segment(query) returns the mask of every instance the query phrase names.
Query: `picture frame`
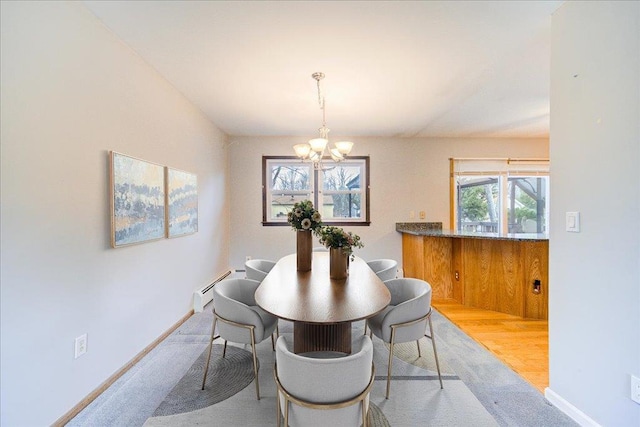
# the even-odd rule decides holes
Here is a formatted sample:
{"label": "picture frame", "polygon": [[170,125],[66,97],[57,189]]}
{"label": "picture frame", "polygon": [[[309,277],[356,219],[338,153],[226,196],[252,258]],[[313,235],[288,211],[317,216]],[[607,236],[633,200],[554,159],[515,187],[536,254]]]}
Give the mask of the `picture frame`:
{"label": "picture frame", "polygon": [[165,237],[166,221],[166,191],[164,166],[119,153],[114,151],[109,151],[110,185],[111,225],[111,246],[115,248],[161,239]]}
{"label": "picture frame", "polygon": [[166,192],[167,197],[166,210],[166,236],[170,238],[183,236],[196,233],[198,230],[198,196],[197,175],[192,173],[176,169],[167,166],[165,170]]}

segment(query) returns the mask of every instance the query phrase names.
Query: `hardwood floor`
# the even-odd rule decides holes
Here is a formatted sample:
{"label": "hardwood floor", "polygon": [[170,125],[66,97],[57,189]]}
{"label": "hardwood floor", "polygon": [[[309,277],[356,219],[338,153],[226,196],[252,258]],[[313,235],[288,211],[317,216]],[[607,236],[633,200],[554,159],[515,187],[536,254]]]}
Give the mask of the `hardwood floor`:
{"label": "hardwood floor", "polygon": [[475,340],[485,347],[542,393],[548,385],[548,321],[544,320],[524,319],[516,316],[464,306],[454,300],[435,300],[431,303],[437,310]]}

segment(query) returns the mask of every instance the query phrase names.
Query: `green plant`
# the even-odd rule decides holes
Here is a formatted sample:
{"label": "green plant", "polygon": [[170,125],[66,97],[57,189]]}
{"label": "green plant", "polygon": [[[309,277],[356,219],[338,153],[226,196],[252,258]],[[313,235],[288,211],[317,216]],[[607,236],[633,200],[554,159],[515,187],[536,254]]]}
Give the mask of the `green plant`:
{"label": "green plant", "polygon": [[305,201],[298,202],[293,205],[292,211],[287,213],[287,220],[294,230],[311,230],[317,234],[321,226],[321,214],[313,207],[313,203],[308,200],[303,200]]}
{"label": "green plant", "polygon": [[341,248],[348,255],[352,255],[353,252],[353,248],[360,248],[364,247],[360,237],[339,227],[331,226],[324,226],[326,227],[321,227],[318,233],[320,243],[328,248]]}

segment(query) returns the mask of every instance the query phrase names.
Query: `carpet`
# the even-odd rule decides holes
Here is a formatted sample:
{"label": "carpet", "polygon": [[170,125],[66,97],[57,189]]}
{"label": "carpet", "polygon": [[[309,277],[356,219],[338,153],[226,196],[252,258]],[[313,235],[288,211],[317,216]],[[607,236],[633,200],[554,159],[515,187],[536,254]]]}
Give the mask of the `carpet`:
{"label": "carpet", "polygon": [[[378,339],[373,337],[376,380],[372,389],[370,417],[372,425],[401,427],[424,426],[577,426],[574,422],[547,401],[539,392],[435,310],[432,317],[444,388],[440,389],[430,340],[425,338],[420,341],[422,357],[418,358],[415,342],[397,345],[394,352],[390,400],[385,399],[388,347]],[[188,403],[187,395],[200,391],[204,365],[201,359],[207,348],[213,316],[209,307],[204,312],[195,314],[75,417],[67,426],[128,426],[195,426],[199,425],[254,426],[274,425],[276,420],[276,390],[272,370],[275,358],[269,339],[257,345],[258,358],[262,367],[259,371],[261,400],[256,400],[252,366],[243,362],[244,379],[232,387],[234,392],[215,403],[222,395],[213,389],[220,373],[211,375],[211,388],[206,389],[216,397],[203,404]],[[230,344],[226,351],[250,356],[250,347]],[[293,334],[291,322],[279,321],[280,334]],[[353,336],[363,333],[363,322],[355,322]],[[211,363],[220,359],[216,343]],[[178,389],[190,389],[183,394]]]}
{"label": "carpet", "polygon": [[194,411],[210,406],[227,399],[239,392],[253,382],[254,376],[252,353],[236,347],[228,346],[224,359],[222,356],[224,345],[213,344],[211,358],[204,390],[201,389],[204,371],[209,353],[208,348],[204,350],[200,356],[167,396],[155,411],[153,416],[163,416]]}
{"label": "carpet", "polygon": [[[227,399],[240,391],[253,382],[254,375],[251,352],[229,345],[225,357],[222,359],[223,345],[213,344],[211,359],[204,391],[200,389],[207,358],[209,353],[207,348],[194,363],[167,396],[153,414],[153,417],[182,414],[205,408]],[[390,427],[389,423],[381,410],[375,404],[370,404],[369,415],[369,427]]]}
{"label": "carpet", "polygon": [[[444,385],[444,390],[440,389],[437,372],[429,368],[434,363],[431,342],[426,337],[421,341],[422,357],[418,357],[415,342],[396,345],[398,357],[394,359],[390,400],[385,399],[388,347],[374,336],[374,363],[377,374],[371,394],[369,421],[372,427],[423,425],[451,425],[497,426],[497,423],[445,362],[441,363]],[[215,419],[225,425],[262,426],[275,423],[276,411],[276,391],[272,370],[275,354],[272,350],[271,343],[267,340],[258,345],[258,357],[264,368],[259,371],[261,395],[261,401],[256,400],[254,386],[244,388],[227,399],[207,406],[198,407],[189,400],[203,401],[192,390],[199,389],[203,371],[200,357],[174,389],[149,419],[144,423],[144,427],[161,426],[185,426],[206,424]],[[292,325],[288,322],[280,322],[280,334],[292,335]],[[363,322],[354,325],[353,335],[363,334]],[[214,375],[224,375],[223,371],[211,372],[212,378],[211,387],[218,382]],[[163,407],[175,408],[176,412],[159,411]],[[252,374],[251,366],[245,366],[246,373]],[[185,393],[178,392],[177,388],[183,388]],[[177,397],[182,403],[174,402]],[[186,412],[183,408],[193,408]],[[167,399],[172,403],[167,405]]]}

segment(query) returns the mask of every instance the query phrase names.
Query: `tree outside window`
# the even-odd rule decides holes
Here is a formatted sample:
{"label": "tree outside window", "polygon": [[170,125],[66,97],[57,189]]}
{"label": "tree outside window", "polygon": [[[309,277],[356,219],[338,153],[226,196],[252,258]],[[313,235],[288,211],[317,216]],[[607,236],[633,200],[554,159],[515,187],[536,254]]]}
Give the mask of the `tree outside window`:
{"label": "tree outside window", "polygon": [[293,157],[275,157],[263,156],[263,225],[286,225],[286,213],[291,210],[294,203],[307,199],[311,200],[323,216],[323,223],[335,225],[369,225],[368,192],[368,157],[351,157],[339,163],[328,162],[322,170],[314,170],[312,164],[303,162]]}

